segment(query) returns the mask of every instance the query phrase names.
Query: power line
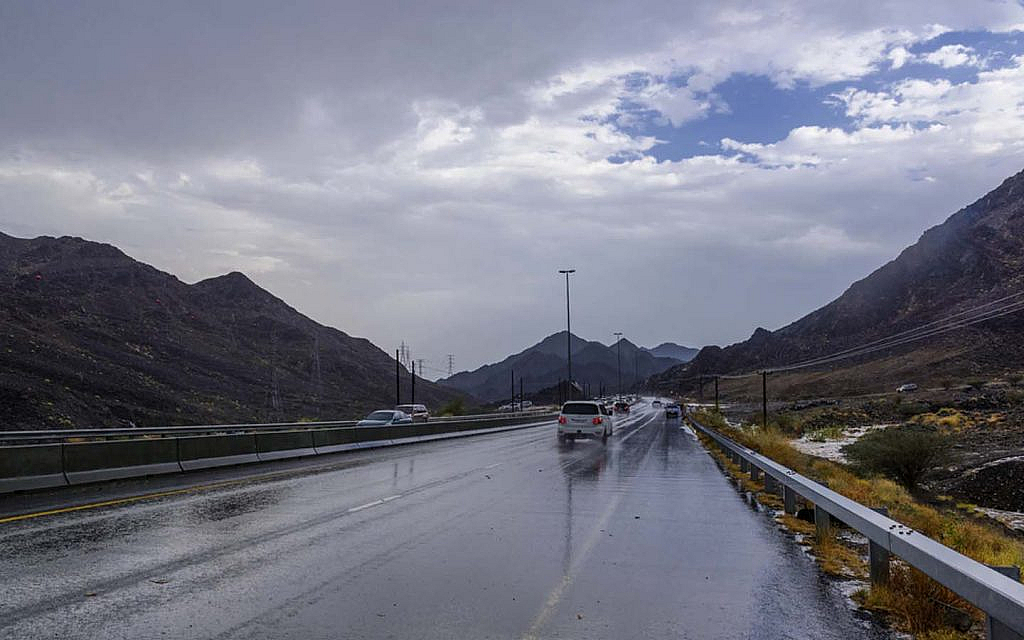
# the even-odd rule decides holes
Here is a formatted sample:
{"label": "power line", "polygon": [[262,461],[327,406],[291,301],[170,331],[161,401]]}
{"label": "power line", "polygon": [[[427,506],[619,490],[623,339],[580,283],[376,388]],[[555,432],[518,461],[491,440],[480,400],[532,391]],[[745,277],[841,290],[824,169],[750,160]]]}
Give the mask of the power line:
{"label": "power line", "polygon": [[[933,328],[937,325],[945,325],[951,322],[959,322],[958,318],[975,314],[985,308],[1004,301],[1024,296],[1024,292],[1018,292],[966,310],[901,332],[860,345],[827,355],[788,365],[786,367],[802,367],[810,363],[820,360],[829,359],[892,341],[898,340]],[[1019,308],[1019,304],[1024,304],[1024,299],[1019,301],[984,312],[980,315],[992,313],[1011,307]],[[784,368],[777,368],[773,370],[781,370]]]}
{"label": "power line", "polygon": [[[883,342],[877,341],[825,356],[785,366],[769,369],[773,372],[781,372],[821,365],[852,357],[865,355],[945,333],[953,330],[967,327],[988,320],[1011,314],[1024,309],[1024,300],[1009,304],[980,313],[975,309],[970,312],[978,315],[956,320],[954,315],[902,333],[903,338]],[[946,323],[935,326],[939,322]]]}
{"label": "power line", "polygon": [[[762,370],[739,374],[723,374],[705,373],[674,380],[676,384],[704,377],[716,377],[722,379],[742,379],[760,375],[765,371],[771,373],[784,372],[819,366],[892,348],[966,327],[1024,310],[1024,291],[1001,297],[991,301],[909,329],[853,347],[791,364],[775,367],[766,367]],[[999,304],[1012,301],[1007,304]]]}

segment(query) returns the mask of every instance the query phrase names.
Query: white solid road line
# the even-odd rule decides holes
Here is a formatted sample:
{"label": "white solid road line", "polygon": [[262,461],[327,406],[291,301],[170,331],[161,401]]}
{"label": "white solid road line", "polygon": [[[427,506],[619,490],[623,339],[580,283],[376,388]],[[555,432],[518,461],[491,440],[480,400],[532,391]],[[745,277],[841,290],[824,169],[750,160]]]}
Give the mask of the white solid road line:
{"label": "white solid road line", "polygon": [[396,494],[358,506],[350,508],[346,511],[349,513],[353,513],[372,507],[377,506],[396,499],[402,497],[402,494]]}
{"label": "white solid road line", "polygon": [[383,500],[376,500],[369,503],[355,507],[350,508],[346,511],[349,513],[352,513],[360,511],[371,507],[376,506],[383,504]]}

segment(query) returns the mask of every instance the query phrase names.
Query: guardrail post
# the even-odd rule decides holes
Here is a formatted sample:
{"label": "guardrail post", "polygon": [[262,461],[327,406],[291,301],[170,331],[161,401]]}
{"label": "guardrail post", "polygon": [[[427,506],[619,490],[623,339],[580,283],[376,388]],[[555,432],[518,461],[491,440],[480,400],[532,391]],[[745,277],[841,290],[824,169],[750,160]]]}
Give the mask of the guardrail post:
{"label": "guardrail post", "polygon": [[788,486],[783,485],[783,494],[784,510],[786,514],[793,515],[797,512],[796,503],[797,493]]}
{"label": "guardrail post", "polygon": [[831,515],[819,506],[820,505],[814,504],[814,516],[817,539],[819,543],[825,540],[830,535],[831,529]]}
{"label": "guardrail post", "polygon": [[775,481],[773,477],[768,473],[764,473],[764,481],[765,491],[768,493],[775,493],[777,490]]}
{"label": "guardrail post", "polygon": [[[875,542],[869,540],[869,562],[870,578],[872,585],[884,585],[889,582],[890,562],[890,554],[888,550]],[[885,506],[872,509],[884,516],[888,517],[889,511]]]}
{"label": "guardrail post", "polygon": [[750,476],[751,480],[758,483],[761,479],[762,474],[761,470],[757,467],[751,463],[750,468]]}
{"label": "guardrail post", "polygon": [[[993,617],[990,612],[986,611],[986,640],[1020,640],[1024,637],[1018,634],[998,620]],[[988,565],[994,570],[1016,581],[1020,582],[1020,568],[1016,566],[994,566]]]}
{"label": "guardrail post", "polygon": [[749,463],[746,459],[741,456],[740,459],[740,470],[743,474],[749,472]]}

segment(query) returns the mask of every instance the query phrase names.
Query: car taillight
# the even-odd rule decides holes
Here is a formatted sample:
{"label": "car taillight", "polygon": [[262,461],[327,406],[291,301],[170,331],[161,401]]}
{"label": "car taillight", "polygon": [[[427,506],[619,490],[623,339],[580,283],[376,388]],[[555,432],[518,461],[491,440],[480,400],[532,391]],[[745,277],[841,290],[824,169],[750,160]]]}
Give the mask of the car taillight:
{"label": "car taillight", "polygon": [[593,425],[598,425],[602,424],[603,420],[601,417],[594,417],[592,421]]}
{"label": "car taillight", "polygon": [[565,416],[559,416],[558,421],[558,423],[562,425],[567,424],[567,420]]}

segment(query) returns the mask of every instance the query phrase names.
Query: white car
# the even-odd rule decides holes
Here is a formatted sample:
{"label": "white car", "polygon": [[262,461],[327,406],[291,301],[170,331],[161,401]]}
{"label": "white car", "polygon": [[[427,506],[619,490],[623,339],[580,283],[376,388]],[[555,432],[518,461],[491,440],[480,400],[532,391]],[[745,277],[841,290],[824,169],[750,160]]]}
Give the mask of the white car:
{"label": "white car", "polygon": [[422,404],[403,404],[395,407],[395,411],[400,411],[410,416],[414,422],[427,422],[429,419],[429,410]]}
{"label": "white car", "polygon": [[897,393],[903,393],[916,391],[918,389],[918,385],[913,383],[910,383],[901,385],[896,389]]}
{"label": "white car", "polygon": [[611,412],[603,404],[592,401],[570,401],[563,405],[558,419],[557,436],[560,443],[579,438],[600,438],[602,443],[606,443],[614,428],[614,418]]}

